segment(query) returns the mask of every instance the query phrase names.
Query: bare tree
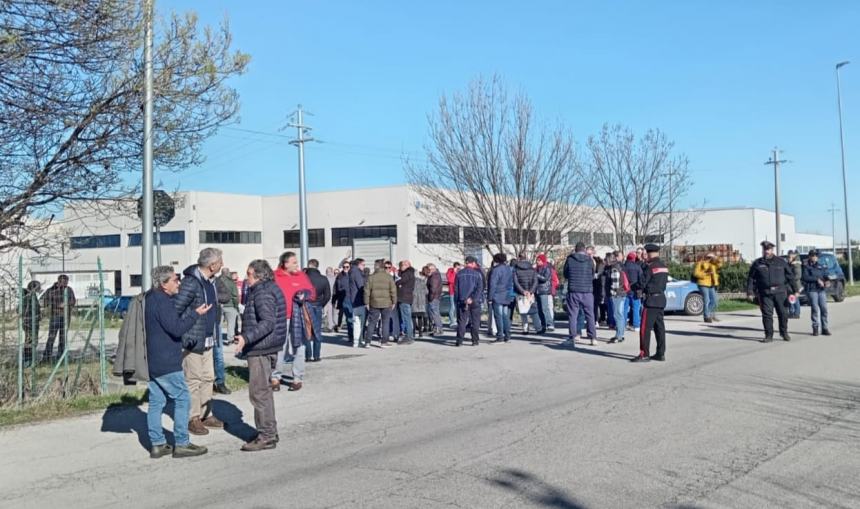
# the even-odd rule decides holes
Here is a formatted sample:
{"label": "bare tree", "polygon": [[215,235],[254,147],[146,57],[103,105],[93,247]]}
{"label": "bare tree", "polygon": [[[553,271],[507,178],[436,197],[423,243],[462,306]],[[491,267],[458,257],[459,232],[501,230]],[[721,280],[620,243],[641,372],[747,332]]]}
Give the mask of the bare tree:
{"label": "bare tree", "polygon": [[687,156],[673,154],[674,142],[668,140],[665,134],[656,129],[649,130],[638,140],[629,128],[619,125],[604,125],[599,134],[591,136],[588,141],[590,181],[593,185],[592,198],[599,209],[603,211],[614,231],[618,248],[624,250],[630,245],[651,240],[668,242],[670,238],[678,238],[689,228],[695,219],[692,214],[673,213],[670,229],[669,211],[677,211],[679,201],[686,197],[692,185]]}
{"label": "bare tree", "polygon": [[[127,175],[140,169],[143,143],[143,76],[142,53],[144,15],[140,2],[124,0],[3,0],[0,4],[0,134],[0,251],[18,248],[38,250],[49,244],[44,236],[51,221],[32,221],[32,216],[45,217],[71,201],[128,196],[134,187]],[[219,28],[199,28],[195,14],[173,15],[158,24],[154,60],[154,163],[159,170],[179,170],[202,162],[201,145],[219,126],[235,118],[238,110],[238,94],[226,84],[229,78],[245,71],[249,56],[231,50],[231,34],[225,21]]]}
{"label": "bare tree", "polygon": [[422,207],[424,217],[436,225],[464,226],[463,248],[480,246],[490,252],[504,252],[509,245],[515,252],[546,251],[562,244],[564,233],[580,227],[588,214],[579,205],[587,196],[589,187],[577,158],[573,138],[564,125],[546,129],[537,123],[531,101],[522,93],[510,97],[500,77],[475,79],[465,92],[441,97],[437,112],[428,118],[430,141],[425,148],[427,163],[422,165],[406,163],[407,180],[413,190],[427,205]]}

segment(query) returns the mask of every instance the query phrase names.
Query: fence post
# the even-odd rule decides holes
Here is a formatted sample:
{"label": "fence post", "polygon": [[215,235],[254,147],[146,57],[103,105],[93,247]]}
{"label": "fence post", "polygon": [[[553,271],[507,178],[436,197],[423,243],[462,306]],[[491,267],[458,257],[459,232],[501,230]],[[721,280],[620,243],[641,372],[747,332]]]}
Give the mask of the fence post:
{"label": "fence post", "polygon": [[71,338],[69,333],[71,328],[71,313],[69,309],[69,289],[67,285],[63,290],[63,328],[60,332],[61,340],[63,335],[65,336],[64,345],[64,354],[62,359],[64,368],[63,393],[64,399],[69,393],[69,389],[68,385],[69,381],[69,368],[68,363],[70,354]]}
{"label": "fence post", "polygon": [[18,273],[18,317],[17,321],[18,329],[18,348],[17,397],[17,406],[20,407],[23,402],[23,357],[24,345],[23,322],[23,255],[19,256]]}
{"label": "fence post", "polygon": [[98,310],[99,338],[99,355],[100,371],[101,393],[107,394],[107,377],[106,366],[105,343],[104,304],[104,276],[101,258],[97,258],[100,287],[99,289]]}

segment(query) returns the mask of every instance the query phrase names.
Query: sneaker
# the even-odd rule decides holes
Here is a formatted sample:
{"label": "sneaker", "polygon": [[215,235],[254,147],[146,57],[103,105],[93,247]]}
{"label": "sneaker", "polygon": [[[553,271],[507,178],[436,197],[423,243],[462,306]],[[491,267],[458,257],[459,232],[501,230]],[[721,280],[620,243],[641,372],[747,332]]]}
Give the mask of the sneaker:
{"label": "sneaker", "polygon": [[264,440],[258,437],[252,441],[247,443],[241,447],[240,451],[249,452],[254,452],[271,449],[275,449],[277,444],[277,440]]}
{"label": "sneaker", "polygon": [[213,392],[220,394],[227,395],[231,394],[232,391],[223,383],[219,384],[215,384],[213,387]]}
{"label": "sneaker", "polygon": [[150,451],[150,458],[156,459],[173,454],[173,447],[168,444],[161,444],[152,447]]}
{"label": "sneaker", "polygon": [[213,415],[210,415],[201,421],[204,426],[208,428],[219,429],[223,429],[225,424]]}
{"label": "sneaker", "polygon": [[608,342],[608,344],[613,344],[617,342],[617,339],[615,338],[611,338]]}
{"label": "sneaker", "polygon": [[189,433],[198,436],[206,435],[210,432],[203,423],[199,417],[195,417],[189,421],[188,428]]}
{"label": "sneaker", "polygon": [[819,332],[818,328],[813,328],[812,336],[819,336]]}
{"label": "sneaker", "polygon": [[198,456],[206,454],[208,451],[206,447],[195,445],[191,443],[185,446],[175,446],[173,453],[173,458],[182,458]]}
{"label": "sneaker", "polygon": [[786,333],[781,335],[782,339],[787,342],[790,341],[791,341],[791,337],[789,333]]}

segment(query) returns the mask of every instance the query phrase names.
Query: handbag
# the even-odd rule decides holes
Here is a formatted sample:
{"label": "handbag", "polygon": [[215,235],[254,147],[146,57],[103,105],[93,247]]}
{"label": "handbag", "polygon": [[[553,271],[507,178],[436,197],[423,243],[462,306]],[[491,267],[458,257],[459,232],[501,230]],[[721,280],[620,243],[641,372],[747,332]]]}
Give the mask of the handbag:
{"label": "handbag", "polygon": [[534,302],[534,297],[532,296],[519,295],[516,300],[517,304],[518,311],[521,315],[528,314]]}

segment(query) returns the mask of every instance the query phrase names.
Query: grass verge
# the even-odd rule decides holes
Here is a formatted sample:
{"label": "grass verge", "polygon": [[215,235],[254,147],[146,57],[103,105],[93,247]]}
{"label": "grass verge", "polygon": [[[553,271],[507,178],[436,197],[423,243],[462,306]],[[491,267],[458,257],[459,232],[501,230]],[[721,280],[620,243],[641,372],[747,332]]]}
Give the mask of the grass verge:
{"label": "grass verge", "polygon": [[725,298],[718,301],[717,312],[726,312],[758,309],[757,305],[744,299],[729,299]]}
{"label": "grass verge", "polygon": [[[66,399],[47,399],[30,404],[26,404],[19,408],[11,407],[4,408],[0,407],[0,427],[34,423],[43,421],[54,420],[100,412],[114,406],[138,406],[147,401],[147,392],[144,385],[139,384],[136,388],[132,388],[123,392],[101,395],[81,395]],[[226,370],[226,385],[235,392],[248,386],[248,371],[247,367],[229,366]]]}
{"label": "grass verge", "polygon": [[860,283],[852,285],[846,283],[844,293],[846,297],[852,297],[860,295]]}

